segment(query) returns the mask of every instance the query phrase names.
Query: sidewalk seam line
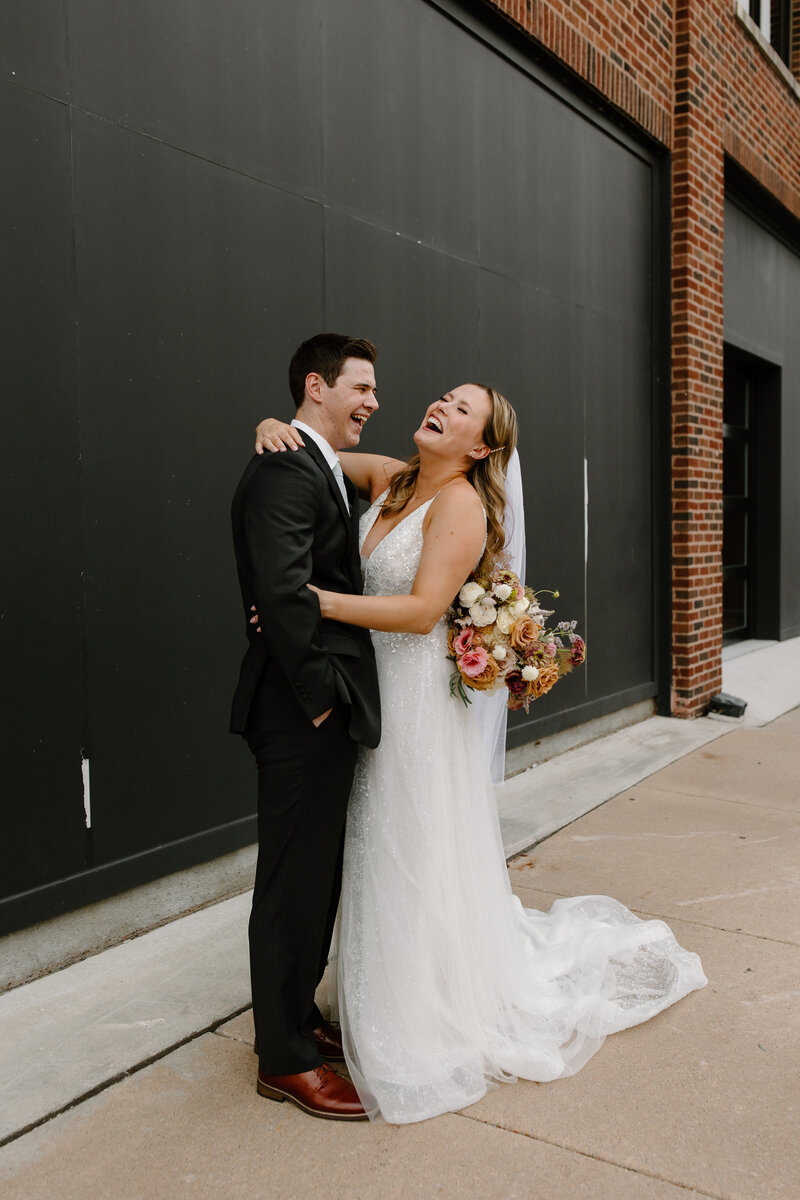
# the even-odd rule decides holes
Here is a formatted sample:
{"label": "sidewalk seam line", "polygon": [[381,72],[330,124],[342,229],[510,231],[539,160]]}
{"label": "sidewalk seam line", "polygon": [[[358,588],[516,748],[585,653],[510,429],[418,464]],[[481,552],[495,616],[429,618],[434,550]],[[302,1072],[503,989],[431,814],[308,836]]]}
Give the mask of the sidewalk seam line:
{"label": "sidewalk seam line", "polygon": [[[660,920],[666,923],[673,921],[699,928],[734,935],[739,935],[765,941],[779,945],[785,945],[800,949],[800,945],[796,942],[786,940],[752,932],[742,929],[732,929],[689,919],[677,914],[670,914],[668,917],[645,909],[630,907],[632,913],[652,919]],[[537,888],[526,888],[521,885],[517,884],[521,891],[537,891],[547,895],[554,895],[558,898],[573,898],[574,893],[559,893],[553,889]]]}
{"label": "sidewalk seam line", "polygon": [[710,1193],[698,1190],[694,1185],[683,1183],[641,1168],[633,1167],[610,1158],[536,1134],[511,1128],[496,1121],[484,1120],[461,1110],[454,1115],[510,1133],[515,1136],[520,1136],[552,1146],[635,1174],[644,1176],[690,1192],[695,1195],[708,1198],[708,1200],[730,1200],[724,1194]]}
{"label": "sidewalk seam line", "polygon": [[119,1072],[77,1096],[68,1102],[31,1122],[24,1127],[0,1138],[0,1149],[83,1103],[167,1056],[183,1046],[208,1033],[215,1033],[219,1027],[250,1009],[252,1004],[248,1003],[239,1007],[229,1014],[215,1020],[208,1025],[173,1043],[143,1060]]}
{"label": "sidewalk seam line", "polygon": [[[681,798],[697,800],[709,800],[751,808],[755,813],[764,812],[787,813],[796,816],[797,812],[796,808],[781,808],[776,806],[763,804],[755,804],[752,800],[741,799],[709,793],[700,793],[684,791],[674,787],[666,788],[657,786],[654,790]],[[644,783],[657,778],[658,772],[639,782]],[[632,789],[627,789],[611,799],[624,796],[626,791]],[[632,786],[639,788],[641,784],[636,784]]]}

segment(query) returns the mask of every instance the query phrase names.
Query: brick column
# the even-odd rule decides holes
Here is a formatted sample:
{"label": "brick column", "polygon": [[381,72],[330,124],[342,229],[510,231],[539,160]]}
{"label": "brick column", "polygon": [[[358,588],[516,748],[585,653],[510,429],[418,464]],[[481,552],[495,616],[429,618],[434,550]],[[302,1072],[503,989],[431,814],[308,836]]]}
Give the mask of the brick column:
{"label": "brick column", "polygon": [[672,335],[672,427],[673,671],[671,707],[674,716],[698,716],[721,685],[722,580],[721,573],[722,519],[723,284],[724,157],[722,143],[724,116],[717,24],[719,0],[684,0],[676,5],[675,112],[673,130]]}

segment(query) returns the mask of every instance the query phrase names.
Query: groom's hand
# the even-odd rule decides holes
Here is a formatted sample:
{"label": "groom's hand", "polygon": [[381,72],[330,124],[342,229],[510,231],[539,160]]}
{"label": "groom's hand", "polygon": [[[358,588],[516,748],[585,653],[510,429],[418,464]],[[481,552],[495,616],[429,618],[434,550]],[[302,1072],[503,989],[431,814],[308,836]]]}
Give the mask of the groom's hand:
{"label": "groom's hand", "polygon": [[332,711],[332,707],[325,712],[319,716],[313,719],[312,723],[316,727],[318,727],[325,721]]}

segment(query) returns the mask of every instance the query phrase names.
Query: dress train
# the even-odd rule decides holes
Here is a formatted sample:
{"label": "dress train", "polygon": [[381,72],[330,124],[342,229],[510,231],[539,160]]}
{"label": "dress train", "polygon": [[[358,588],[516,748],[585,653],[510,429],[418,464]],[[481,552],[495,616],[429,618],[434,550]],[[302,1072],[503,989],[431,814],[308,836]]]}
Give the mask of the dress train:
{"label": "dress train", "polygon": [[[367,1111],[392,1123],[408,1123],[460,1109],[482,1098],[491,1082],[522,1077],[545,1082],[576,1073],[599,1048],[608,1034],[642,1023],[706,982],[698,956],[683,949],[662,920],[642,921],[609,896],[583,896],[556,901],[548,913],[525,908],[511,892],[502,845],[494,789],[477,727],[470,711],[450,695],[446,621],[442,620],[429,635],[373,633],[382,702],[383,732],[378,749],[361,751],[349,807],[337,961],[338,1010],[348,1068]],[[375,548],[365,565],[365,592],[375,595],[410,592],[422,547],[425,504],[400,522]],[[382,497],[362,518],[361,543],[377,515]]]}

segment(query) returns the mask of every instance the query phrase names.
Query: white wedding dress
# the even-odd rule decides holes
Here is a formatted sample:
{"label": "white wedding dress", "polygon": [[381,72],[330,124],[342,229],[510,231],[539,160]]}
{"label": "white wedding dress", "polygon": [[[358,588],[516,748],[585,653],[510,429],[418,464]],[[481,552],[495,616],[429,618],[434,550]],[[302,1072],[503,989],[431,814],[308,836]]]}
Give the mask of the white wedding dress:
{"label": "white wedding dress", "polygon": [[[587,896],[558,900],[548,913],[526,908],[511,893],[500,834],[495,795],[477,726],[460,699],[450,697],[446,622],[443,618],[429,635],[373,633],[382,702],[382,738],[378,749],[361,751],[348,813],[338,951],[338,1007],[348,1068],[367,1111],[392,1123],[414,1122],[468,1106],[483,1097],[490,1082],[526,1078],[545,1082],[576,1073],[598,1049],[606,1035],[647,1020],[706,981],[698,956],[681,948],[663,921],[642,921],[609,896]],[[400,522],[376,547],[364,566],[366,594],[408,594],[420,558],[425,504]],[[361,519],[361,544],[377,516],[382,496]]]}

